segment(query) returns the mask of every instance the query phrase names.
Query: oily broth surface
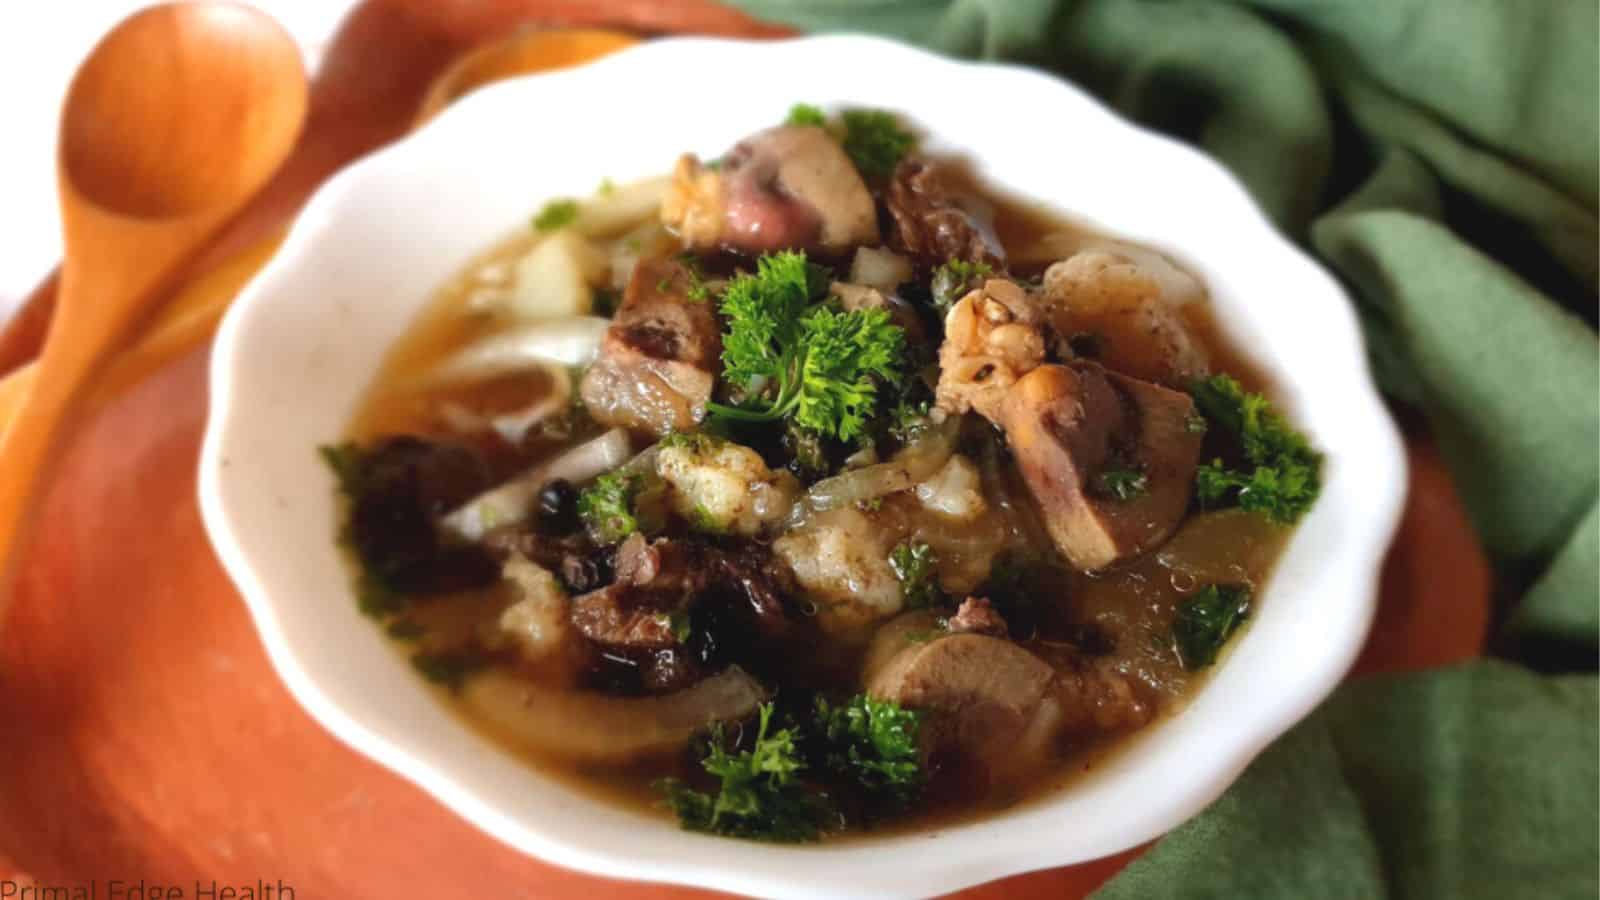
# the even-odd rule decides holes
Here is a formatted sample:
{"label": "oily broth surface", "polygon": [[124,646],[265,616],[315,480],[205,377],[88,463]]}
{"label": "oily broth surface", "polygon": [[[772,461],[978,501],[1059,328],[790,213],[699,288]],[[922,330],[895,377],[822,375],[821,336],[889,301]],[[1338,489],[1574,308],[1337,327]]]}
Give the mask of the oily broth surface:
{"label": "oily broth surface", "polygon": [[[955,824],[1016,803],[1037,802],[1085,777],[1101,762],[1178,710],[1204,677],[1181,669],[1172,653],[1160,653],[1155,646],[1170,627],[1178,603],[1195,584],[1195,574],[1167,567],[1159,550],[1097,575],[1071,573],[1064,586],[1073,620],[1095,622],[1116,640],[1115,658],[1163,698],[1157,718],[1136,732],[1100,738],[1064,748],[1058,767],[1017,794],[932,799],[926,809],[886,826],[834,838],[849,840]],[[480,309],[474,298],[496,289],[537,238],[521,231],[492,246],[439,289],[418,318],[387,355],[350,428],[349,438],[363,443],[397,433],[432,435],[453,433],[437,411],[445,400],[509,407],[533,401],[551,385],[537,376],[495,385],[489,397],[448,397],[416,387],[421,376],[455,352],[512,324],[507,318]],[[681,756],[648,759],[620,767],[600,767],[542,754],[473,714],[446,689],[429,686],[469,726],[579,793],[663,817],[652,783],[663,776],[687,776],[694,763]],[[506,600],[498,587],[416,603],[411,614],[429,626],[419,641],[393,640],[398,653],[444,648],[453,637],[493,624]],[[1238,520],[1226,521],[1201,538],[1215,548],[1250,547],[1248,565],[1242,567],[1218,554],[1214,575],[1251,583],[1259,590],[1287,536],[1287,529],[1269,534]],[[981,190],[992,205],[996,233],[1007,248],[1028,246],[1046,235],[1068,232],[1087,238],[1091,233],[1039,206]],[[1261,391],[1267,387],[1258,369],[1226,341],[1206,302],[1198,302],[1182,310],[1195,336],[1209,353],[1214,370],[1232,373],[1248,390]],[[843,668],[852,671],[860,651],[842,649]],[[1022,643],[1048,658],[1052,649],[1040,640]],[[1043,265],[1018,267],[1020,277],[1038,276]]]}

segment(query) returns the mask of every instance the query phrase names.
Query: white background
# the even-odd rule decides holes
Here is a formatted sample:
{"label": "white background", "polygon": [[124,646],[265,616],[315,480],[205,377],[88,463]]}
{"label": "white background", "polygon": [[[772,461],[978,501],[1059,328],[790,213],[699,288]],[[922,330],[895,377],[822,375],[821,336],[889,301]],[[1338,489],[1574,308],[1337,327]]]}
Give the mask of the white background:
{"label": "white background", "polygon": [[[59,109],[74,71],[101,36],[131,12],[152,4],[150,0],[62,0],[38,5],[26,13],[11,9],[0,27],[0,107],[5,123],[0,142],[0,322],[50,272],[60,257],[59,217],[56,208],[54,159]],[[269,12],[298,39],[306,53],[308,66],[314,66],[322,48],[355,0],[240,0]]]}

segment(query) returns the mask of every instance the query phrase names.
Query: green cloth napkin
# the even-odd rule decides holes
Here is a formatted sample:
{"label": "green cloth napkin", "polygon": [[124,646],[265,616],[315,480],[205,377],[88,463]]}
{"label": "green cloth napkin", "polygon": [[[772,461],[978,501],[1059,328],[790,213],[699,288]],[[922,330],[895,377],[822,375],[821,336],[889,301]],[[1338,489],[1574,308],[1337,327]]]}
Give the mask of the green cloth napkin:
{"label": "green cloth napkin", "polygon": [[[1023,61],[1051,69],[1082,85],[1133,119],[1190,141],[1230,166],[1285,233],[1312,249],[1356,296],[1381,384],[1396,404],[1422,411],[1439,441],[1498,575],[1495,657],[1439,671],[1357,680],[1262,756],[1220,801],[1165,838],[1099,892],[1100,898],[1594,898],[1600,891],[1600,745],[1596,665],[1600,645],[1600,530],[1596,515],[1600,436],[1600,345],[1597,341],[1597,196],[1600,178],[1600,8],[1594,0],[1260,0],[1246,3],[1104,0],[733,0],[753,15],[805,28],[879,32],[957,55]],[[983,98],[973,97],[974,127],[985,127]],[[864,68],[863,78],[896,77]]]}

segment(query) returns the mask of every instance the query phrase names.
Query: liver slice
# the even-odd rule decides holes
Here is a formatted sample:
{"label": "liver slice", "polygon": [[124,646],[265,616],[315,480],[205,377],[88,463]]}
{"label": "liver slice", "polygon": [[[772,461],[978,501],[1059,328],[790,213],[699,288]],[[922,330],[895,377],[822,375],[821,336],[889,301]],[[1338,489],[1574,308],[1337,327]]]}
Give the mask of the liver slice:
{"label": "liver slice", "polygon": [[[1195,407],[1186,394],[1081,363],[1039,366],[1018,381],[997,412],[1019,466],[1056,545],[1075,565],[1087,570],[1097,570],[1152,548],[1169,536],[1187,510],[1203,435],[1188,428]],[[1122,500],[1098,490],[1098,475],[1111,468],[1133,468],[1145,473],[1147,488],[1142,494]]]}

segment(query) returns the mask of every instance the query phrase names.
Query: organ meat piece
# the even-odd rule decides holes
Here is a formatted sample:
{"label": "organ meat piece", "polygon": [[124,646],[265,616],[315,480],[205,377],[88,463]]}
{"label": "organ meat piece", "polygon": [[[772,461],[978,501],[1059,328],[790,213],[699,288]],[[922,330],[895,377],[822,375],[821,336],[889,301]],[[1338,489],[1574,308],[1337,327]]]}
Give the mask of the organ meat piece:
{"label": "organ meat piece", "polygon": [[1005,266],[1005,253],[990,221],[990,211],[980,199],[959,194],[951,185],[947,173],[936,164],[922,159],[910,158],[898,166],[885,192],[885,203],[894,223],[889,239],[890,247],[917,258],[927,265],[937,265],[953,259],[987,263],[998,270]]}
{"label": "organ meat piece", "polygon": [[1024,782],[1052,758],[1059,741],[1125,731],[1149,722],[1157,706],[1137,677],[1117,669],[1110,660],[1097,660],[1057,647],[1048,649],[1046,658],[1004,638],[960,630],[992,614],[984,601],[969,598],[949,621],[949,634],[927,637],[935,622],[930,611],[916,611],[899,616],[878,630],[867,653],[863,679],[869,695],[924,712],[923,751],[936,759],[975,763],[988,782]]}
{"label": "organ meat piece", "polygon": [[1055,671],[1047,663],[1012,642],[991,636],[967,633],[907,645],[871,674],[865,688],[871,696],[926,713],[922,734],[924,751],[937,757],[956,757],[966,764],[979,764],[992,779],[1004,773],[1008,780],[1027,776],[1031,763],[1042,760],[1061,723],[1061,712],[1055,695]]}
{"label": "organ meat piece", "polygon": [[1005,397],[996,420],[1005,432],[1019,468],[1041,510],[1047,528],[1057,546],[1076,566],[1094,571],[1156,546],[1172,532],[1187,509],[1202,436],[1190,426],[1195,409],[1188,395],[1112,372],[1090,363],[1069,365],[1042,365],[1020,379]]}
{"label": "organ meat piece", "polygon": [[693,278],[683,265],[669,258],[640,261],[601,345],[597,359],[585,374],[579,391],[592,419],[604,425],[661,435],[676,430],[691,430],[702,419],[713,388],[721,353],[720,329],[710,302],[687,297]]}
{"label": "organ meat piece", "polygon": [[783,126],[758,133],[737,144],[714,169],[687,155],[679,160],[662,206],[662,220],[692,248],[699,250],[724,249],[753,254],[786,249],[806,249],[838,254],[856,245],[876,244],[879,236],[875,205],[861,176],[838,143],[825,129],[806,126]]}
{"label": "organ meat piece", "polygon": [[769,553],[754,544],[728,550],[691,540],[659,539],[652,541],[635,532],[618,547],[614,561],[615,579],[610,585],[579,596],[572,602],[571,617],[574,626],[589,639],[605,646],[638,649],[663,649],[680,644],[673,619],[698,602],[726,602],[759,633],[769,637],[782,636],[790,625],[783,599],[788,585],[787,570],[773,562]]}

